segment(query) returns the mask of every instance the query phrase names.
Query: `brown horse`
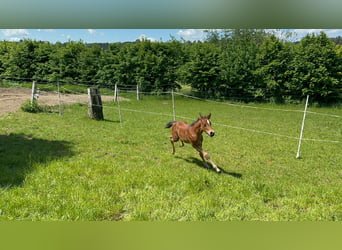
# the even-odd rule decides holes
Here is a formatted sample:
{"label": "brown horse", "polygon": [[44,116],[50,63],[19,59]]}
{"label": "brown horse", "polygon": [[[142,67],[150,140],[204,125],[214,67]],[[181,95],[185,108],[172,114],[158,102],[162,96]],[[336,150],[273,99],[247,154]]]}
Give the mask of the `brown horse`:
{"label": "brown horse", "polygon": [[190,125],[183,121],[172,121],[166,124],[165,128],[169,128],[172,127],[171,132],[170,140],[173,148],[173,154],[175,153],[175,149],[174,142],[181,141],[182,146],[184,146],[184,143],[190,143],[199,153],[205,165],[209,168],[209,166],[206,160],[213,166],[217,173],[220,173],[221,171],[217,166],[210,158],[207,152],[205,152],[202,148],[203,137],[202,134],[204,132],[212,138],[215,134],[210,122],[211,114],[207,116],[202,116],[200,113],[198,120],[194,122]]}

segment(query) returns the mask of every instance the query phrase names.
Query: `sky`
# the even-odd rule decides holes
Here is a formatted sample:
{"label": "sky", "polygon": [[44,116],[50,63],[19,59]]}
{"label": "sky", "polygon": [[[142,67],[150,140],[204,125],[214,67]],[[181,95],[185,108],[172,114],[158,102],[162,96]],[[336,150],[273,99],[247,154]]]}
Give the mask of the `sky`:
{"label": "sky", "polygon": [[[39,41],[48,41],[52,43],[72,41],[79,41],[81,40],[86,43],[107,43],[120,42],[135,41],[138,39],[147,39],[153,41],[161,41],[165,42],[174,38],[178,40],[182,39],[191,41],[202,40],[205,38],[205,34],[204,29],[0,29],[0,40],[17,41],[28,39]],[[269,30],[270,32],[274,32],[277,36],[281,37],[281,33],[284,31],[294,32],[295,36],[292,40],[299,40],[307,34],[316,33],[323,31],[330,37],[342,36],[342,29],[293,29],[289,30]]]}

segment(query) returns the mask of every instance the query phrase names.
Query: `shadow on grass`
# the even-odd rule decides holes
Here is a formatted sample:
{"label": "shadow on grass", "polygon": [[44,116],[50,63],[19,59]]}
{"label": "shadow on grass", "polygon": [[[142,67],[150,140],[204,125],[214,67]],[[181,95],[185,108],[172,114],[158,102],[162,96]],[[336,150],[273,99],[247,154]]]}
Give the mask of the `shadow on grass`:
{"label": "shadow on grass", "polygon": [[12,187],[21,185],[25,179],[25,176],[32,171],[35,163],[45,163],[57,159],[65,157],[69,157],[73,155],[70,142],[64,141],[53,141],[35,138],[29,135],[21,134],[12,134],[8,135],[0,135],[0,187]]}
{"label": "shadow on grass", "polygon": [[[178,156],[175,156],[178,158],[190,163],[195,164],[200,167],[214,172],[216,173],[216,171],[212,166],[209,170],[204,164],[203,161],[198,158],[192,157],[191,157],[188,159],[183,158]],[[225,170],[219,166],[218,166],[221,170],[221,174],[224,174],[229,175],[236,178],[240,179],[242,178],[242,174],[233,172],[230,172]]]}
{"label": "shadow on grass", "polygon": [[102,121],[112,123],[120,123],[120,121],[118,120],[113,120],[105,119]]}

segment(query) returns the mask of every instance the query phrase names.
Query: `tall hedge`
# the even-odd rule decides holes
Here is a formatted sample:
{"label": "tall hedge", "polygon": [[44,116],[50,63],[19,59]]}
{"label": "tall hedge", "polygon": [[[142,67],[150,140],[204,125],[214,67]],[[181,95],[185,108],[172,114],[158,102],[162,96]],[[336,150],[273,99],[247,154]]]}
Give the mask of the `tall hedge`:
{"label": "tall hedge", "polygon": [[296,43],[280,38],[263,30],[247,29],[237,29],[233,30],[208,31],[205,41],[190,42],[186,41],[171,40],[166,42],[152,42],[147,40],[125,43],[95,44],[87,44],[81,41],[70,41],[66,43],[54,43],[26,40],[19,42],[0,41],[0,77],[27,80],[31,79],[54,82],[59,81],[112,86],[116,83],[127,86],[140,85],[141,90],[158,92],[178,88],[182,85],[190,85],[195,93],[206,98],[227,98],[243,101],[269,101],[282,102],[290,100],[300,100],[310,93],[311,100],[323,103],[340,102],[342,89],[342,53],[341,45],[337,45],[323,33],[318,34],[309,34]]}

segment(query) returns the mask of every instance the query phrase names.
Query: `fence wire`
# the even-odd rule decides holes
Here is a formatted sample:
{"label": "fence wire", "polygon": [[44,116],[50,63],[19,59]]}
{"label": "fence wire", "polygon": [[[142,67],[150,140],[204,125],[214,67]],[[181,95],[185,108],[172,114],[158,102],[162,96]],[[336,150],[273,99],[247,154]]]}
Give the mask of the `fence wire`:
{"label": "fence wire", "polygon": [[[260,107],[249,105],[244,105],[232,103],[215,101],[184,94],[178,92],[174,92],[174,95],[182,96],[183,97],[217,104],[224,105],[232,106],[241,108],[245,108],[259,110],[264,110],[281,112],[296,112],[301,113],[305,111],[301,110],[282,109],[274,108],[268,108]],[[280,134],[271,132],[258,130],[251,128],[246,128],[238,126],[235,126],[228,124],[219,123],[215,122],[215,125],[221,126],[233,129],[237,129],[254,133],[264,134],[272,136],[281,137],[297,140],[299,139],[299,137],[287,135]],[[103,107],[118,110],[119,112],[123,111],[130,112],[142,113],[146,114],[173,117],[175,114],[168,114],[145,110],[138,110],[120,107],[111,106],[103,105]],[[79,95],[81,93],[67,89],[63,90],[68,92],[62,94],[58,92],[52,91],[51,92],[56,94],[56,98],[59,99],[60,105],[71,104],[79,102],[80,103],[87,103],[83,98],[82,101],[73,101],[63,100],[63,95]],[[342,141],[336,140],[331,140],[308,138],[304,138],[301,140],[308,141],[320,142],[333,143],[342,143]],[[341,118],[341,115],[331,114],[309,111],[306,112],[310,114],[326,116],[337,118]],[[162,94],[164,95],[168,94],[171,95],[171,92],[154,93],[146,92],[139,92],[139,94],[154,95]],[[0,99],[0,100],[15,99],[23,99],[23,96],[18,96],[16,97],[6,98]],[[191,120],[192,118],[176,115],[178,118]],[[128,90],[124,92],[132,93],[136,93],[136,90]],[[113,94],[112,101],[114,101],[114,92]]]}

